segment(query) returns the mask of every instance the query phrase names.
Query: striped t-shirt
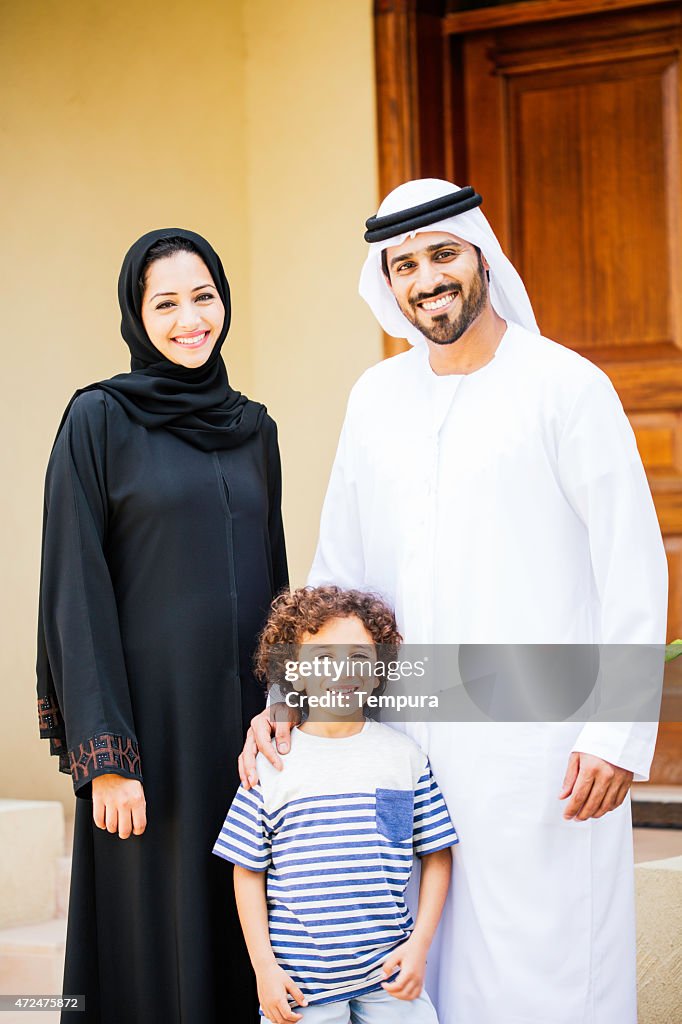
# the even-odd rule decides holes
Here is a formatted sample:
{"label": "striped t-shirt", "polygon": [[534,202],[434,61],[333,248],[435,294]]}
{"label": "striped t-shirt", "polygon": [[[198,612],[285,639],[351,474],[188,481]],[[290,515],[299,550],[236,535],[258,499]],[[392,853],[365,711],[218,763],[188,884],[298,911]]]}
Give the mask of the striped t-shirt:
{"label": "striped t-shirt", "polygon": [[345,738],[325,738],[293,729],[290,753],[282,757],[284,768],[280,773],[260,754],[256,762],[260,783],[249,791],[239,788],[212,852],[234,863],[257,872],[267,871],[267,899],[270,939],[277,962],[300,987],[311,1005],[337,1001],[380,989],[383,962],[394,948],[408,939],[414,925],[404,899],[415,853],[418,857],[456,844],[457,836],[427,758],[412,740],[390,727],[367,720],[359,733]]}

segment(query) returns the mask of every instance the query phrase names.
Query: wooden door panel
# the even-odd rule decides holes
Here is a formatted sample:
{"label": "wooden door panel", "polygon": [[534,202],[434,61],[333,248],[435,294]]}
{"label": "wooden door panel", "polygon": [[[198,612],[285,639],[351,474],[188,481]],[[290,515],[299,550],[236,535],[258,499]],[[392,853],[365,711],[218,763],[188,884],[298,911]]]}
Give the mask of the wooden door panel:
{"label": "wooden door panel", "polygon": [[[679,358],[679,188],[679,29],[653,23],[651,30],[629,17],[629,37],[616,19],[600,20],[603,38],[576,40],[562,25],[545,26],[540,43],[530,31],[477,35],[458,41],[464,52],[467,146],[466,175],[484,195],[486,212],[524,278],[545,333],[597,358],[640,358],[628,349],[645,344],[652,356]],[[465,180],[453,159],[454,175]]]}
{"label": "wooden door panel", "polygon": [[650,478],[657,476],[668,477],[682,475],[682,412],[666,412],[662,413],[634,413],[629,416],[636,436],[639,451]]}
{"label": "wooden door panel", "polygon": [[657,785],[682,785],[682,722],[662,722],[659,726],[655,757],[651,768],[650,783]]}
{"label": "wooden door panel", "polygon": [[[682,630],[679,626],[682,622],[682,531],[679,535],[668,534],[665,538],[665,544],[669,570],[668,634],[669,639],[682,639]],[[682,501],[678,510],[678,514],[682,514]]]}
{"label": "wooden door panel", "polygon": [[682,408],[682,376],[679,358],[670,359],[665,352],[662,356],[649,352],[650,358],[644,366],[634,358],[627,361],[611,361],[603,357],[605,353],[595,350],[592,354],[592,360],[606,369],[627,411],[664,410]]}
{"label": "wooden door panel", "polygon": [[[507,80],[507,134],[510,139],[512,256],[532,296],[544,333],[590,356],[595,349],[613,349],[606,357],[617,358],[625,346],[676,345],[672,300],[671,262],[667,256],[669,233],[665,184],[668,159],[663,79],[671,64],[668,58],[627,61],[627,67],[596,65],[516,76]],[[649,125],[647,139],[641,140],[641,124]]]}

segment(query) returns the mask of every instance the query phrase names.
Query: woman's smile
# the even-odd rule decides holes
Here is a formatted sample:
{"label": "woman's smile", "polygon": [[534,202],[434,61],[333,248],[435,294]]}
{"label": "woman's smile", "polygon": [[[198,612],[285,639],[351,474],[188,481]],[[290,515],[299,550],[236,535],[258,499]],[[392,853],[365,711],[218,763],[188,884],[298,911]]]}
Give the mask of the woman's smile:
{"label": "woman's smile", "polygon": [[178,335],[170,339],[174,342],[181,345],[186,348],[198,348],[207,340],[210,334],[210,330],[196,331],[190,334]]}

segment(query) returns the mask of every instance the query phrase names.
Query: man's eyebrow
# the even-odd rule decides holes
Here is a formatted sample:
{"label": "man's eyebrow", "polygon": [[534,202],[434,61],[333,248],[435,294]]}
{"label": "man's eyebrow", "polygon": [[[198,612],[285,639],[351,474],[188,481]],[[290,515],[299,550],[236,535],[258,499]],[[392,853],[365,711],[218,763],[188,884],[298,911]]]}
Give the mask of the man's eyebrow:
{"label": "man's eyebrow", "polygon": [[[157,293],[151,297],[150,302],[157,297],[164,296],[169,296],[176,295],[178,292],[168,292],[164,293]],[[211,284],[203,284],[192,289],[193,292],[201,290],[207,288],[215,288],[215,285]]]}
{"label": "man's eyebrow", "polygon": [[[444,242],[435,243],[419,251],[430,254],[438,250],[445,248],[462,249],[461,244],[455,241],[442,241]],[[391,269],[396,263],[413,258],[415,254],[413,253],[404,253],[391,259],[390,265]]]}

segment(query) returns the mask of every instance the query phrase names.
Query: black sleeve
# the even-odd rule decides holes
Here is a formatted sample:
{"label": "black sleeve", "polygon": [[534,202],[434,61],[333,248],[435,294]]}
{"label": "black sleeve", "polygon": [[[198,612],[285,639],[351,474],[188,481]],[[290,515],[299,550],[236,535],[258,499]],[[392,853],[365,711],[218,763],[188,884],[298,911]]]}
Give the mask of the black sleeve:
{"label": "black sleeve", "polygon": [[59,755],[61,770],[70,772],[75,790],[81,796],[89,796],[91,779],[107,772],[142,780],[140,756],[134,726],[115,595],[105,554],[107,521],[106,454],[107,427],[105,397],[99,390],[81,395],[75,400],[55,443],[46,475],[38,639],[38,701],[41,735],[50,739],[51,753]]}
{"label": "black sleeve", "polygon": [[289,579],[282,513],[281,509],[282,489],[281,463],[278,442],[277,427],[274,421],[268,416],[267,433],[268,487],[269,507],[269,529],[273,585],[273,596],[289,587]]}

